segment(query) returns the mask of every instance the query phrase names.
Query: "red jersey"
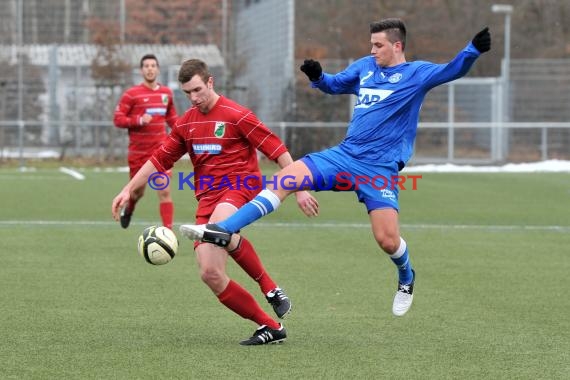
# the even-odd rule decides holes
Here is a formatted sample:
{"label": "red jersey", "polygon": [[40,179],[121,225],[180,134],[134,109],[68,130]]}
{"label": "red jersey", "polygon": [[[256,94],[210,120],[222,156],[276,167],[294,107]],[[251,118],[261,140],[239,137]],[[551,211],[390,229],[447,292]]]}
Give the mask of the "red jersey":
{"label": "red jersey", "polygon": [[[129,165],[140,163],[144,163],[163,142],[166,136],[166,122],[172,129],[178,117],[174,105],[172,92],[168,87],[160,85],[153,90],[149,88],[141,83],[128,89],[122,96],[114,112],[114,123],[117,128],[128,128],[129,138],[129,142],[128,155]],[[141,125],[141,117],[146,113],[152,115],[153,117],[150,123],[145,125]]]}
{"label": "red jersey", "polygon": [[[185,153],[188,153],[195,169],[193,179],[197,199],[211,191],[217,192],[229,190],[228,183],[235,184],[247,176],[252,176],[258,179],[259,183],[248,181],[248,186],[252,187],[257,186],[261,191],[261,176],[257,156],[257,150],[261,151],[265,156],[274,161],[287,150],[280,138],[261,122],[253,112],[246,108],[221,95],[217,102],[210,112],[206,114],[201,113],[197,107],[193,107],[180,117],[162,147],[153,154],[151,161],[159,171],[165,171],[171,168]],[[207,177],[212,178],[211,185],[206,187],[198,181]]]}

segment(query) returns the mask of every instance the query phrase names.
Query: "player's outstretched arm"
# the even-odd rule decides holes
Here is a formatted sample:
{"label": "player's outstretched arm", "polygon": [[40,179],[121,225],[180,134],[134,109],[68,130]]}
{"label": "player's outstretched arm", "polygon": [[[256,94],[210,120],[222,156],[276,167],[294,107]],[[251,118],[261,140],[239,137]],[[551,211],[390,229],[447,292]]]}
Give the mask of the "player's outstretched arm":
{"label": "player's outstretched arm", "polygon": [[428,72],[423,82],[424,88],[428,90],[437,86],[460,78],[467,74],[469,70],[478,57],[491,49],[491,35],[488,27],[486,27],[476,34],[464,50],[459,52],[450,62],[443,64],[435,64],[426,66]]}
{"label": "player's outstretched arm", "polygon": [[129,182],[113,200],[112,205],[112,215],[114,219],[118,221],[120,217],[120,211],[123,206],[130,200],[133,193],[140,192],[146,185],[149,176],[157,170],[153,163],[149,159],[141,168],[136,174]]}

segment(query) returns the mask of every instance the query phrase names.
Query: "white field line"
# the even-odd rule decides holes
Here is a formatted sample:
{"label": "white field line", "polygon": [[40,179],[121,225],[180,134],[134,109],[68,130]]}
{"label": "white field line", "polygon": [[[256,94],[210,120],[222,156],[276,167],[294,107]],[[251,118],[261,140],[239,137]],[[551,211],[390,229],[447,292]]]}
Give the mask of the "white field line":
{"label": "white field line", "polygon": [[[455,224],[403,224],[399,227],[403,229],[425,230],[442,229],[467,230],[492,231],[540,231],[563,232],[570,232],[570,226],[554,225],[481,225]],[[0,226],[57,226],[61,227],[70,226],[118,226],[118,222],[110,221],[90,221],[86,220],[74,221],[40,220],[0,220]],[[344,223],[340,222],[320,223],[287,223],[276,222],[272,223],[255,223],[250,227],[269,228],[315,228],[338,229],[355,229],[370,228],[369,224],[365,223]],[[130,224],[140,226],[148,226],[157,223],[148,221],[134,221]]]}
{"label": "white field line", "polygon": [[[12,174],[4,175],[6,174],[0,174],[0,179],[7,180],[52,180],[63,179],[63,178],[41,175],[39,171],[33,170],[25,170],[20,172],[28,175]],[[85,175],[73,169],[65,167],[61,167],[57,170],[60,172],[68,175],[78,180],[85,180]],[[34,173],[31,176],[30,173]],[[47,172],[46,170],[42,172]]]}
{"label": "white field line", "polygon": [[77,171],[69,168],[64,167],[60,167],[59,170],[61,172],[69,175],[78,180],[84,180],[85,178],[85,176]]}
{"label": "white field line", "polygon": [[55,177],[57,176],[38,176],[36,175],[32,176],[10,175],[0,175],[0,180],[13,180],[22,181],[32,180],[34,181],[39,180],[43,181],[62,180],[69,180],[69,178],[61,176]]}

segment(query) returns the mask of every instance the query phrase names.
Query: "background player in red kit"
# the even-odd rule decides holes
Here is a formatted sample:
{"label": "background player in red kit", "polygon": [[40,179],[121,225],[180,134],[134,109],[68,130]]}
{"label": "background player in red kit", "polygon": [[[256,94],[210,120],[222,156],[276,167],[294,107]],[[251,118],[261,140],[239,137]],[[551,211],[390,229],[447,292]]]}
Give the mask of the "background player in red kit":
{"label": "background player in red kit", "polygon": [[[172,129],[178,117],[173,101],[173,94],[169,88],[158,83],[159,63],[155,55],[149,54],[142,57],[140,61],[140,66],[143,82],[128,89],[122,96],[115,110],[114,117],[114,123],[117,128],[128,128],[129,137],[128,160],[131,179],[135,175],[158,147],[162,145],[166,137],[166,122]],[[169,186],[164,189],[157,191],[159,202],[159,210],[163,225],[172,229],[174,209]],[[144,194],[145,186],[133,193],[129,201],[121,210],[120,223],[123,228],[127,228],[129,224],[137,202]]]}
{"label": "background player in red kit", "polygon": [[[189,153],[194,169],[194,184],[198,207],[196,213],[196,223],[209,223],[226,218],[262,190],[262,179],[257,158],[257,149],[282,168],[292,163],[292,158],[281,140],[258,119],[250,110],[215,92],[213,78],[204,62],[193,59],[184,62],[180,68],[178,80],[193,105],[177,122],[163,146],[156,151],[140,170],[113,200],[112,211],[114,218],[118,220],[120,208],[128,202],[133,193],[144,187],[149,176],[157,171],[163,172],[171,168],[185,153]],[[208,243],[195,243],[195,250],[202,279],[224,305],[242,317],[251,320],[259,325],[253,336],[239,343],[243,345],[256,345],[282,342],[286,337],[285,328],[263,311],[252,295],[236,282],[229,278],[225,269],[228,254],[257,282],[279,318],[283,318],[289,312],[291,305],[288,298],[269,276],[250,242],[242,236],[236,235],[225,249]],[[306,208],[307,202],[317,204],[316,200],[306,191],[296,193],[298,205],[307,216],[316,216],[318,210]],[[200,178],[212,178],[205,187]],[[243,182],[243,177],[248,177],[247,186]]]}

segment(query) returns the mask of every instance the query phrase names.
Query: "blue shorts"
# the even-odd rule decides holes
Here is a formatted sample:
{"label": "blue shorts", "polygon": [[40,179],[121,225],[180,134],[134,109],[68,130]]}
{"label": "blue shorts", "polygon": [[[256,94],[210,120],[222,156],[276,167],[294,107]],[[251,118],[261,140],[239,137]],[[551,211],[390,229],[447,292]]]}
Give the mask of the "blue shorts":
{"label": "blue shorts", "polygon": [[394,162],[385,162],[374,165],[362,163],[349,155],[336,146],[317,153],[310,153],[301,159],[312,173],[313,181],[313,190],[318,191],[330,190],[335,191],[355,191],[359,201],[365,204],[368,212],[378,209],[392,208],[399,212],[398,194],[399,196],[398,175],[398,164]]}

